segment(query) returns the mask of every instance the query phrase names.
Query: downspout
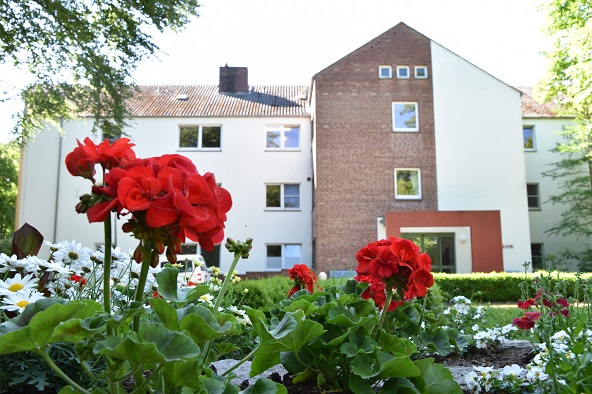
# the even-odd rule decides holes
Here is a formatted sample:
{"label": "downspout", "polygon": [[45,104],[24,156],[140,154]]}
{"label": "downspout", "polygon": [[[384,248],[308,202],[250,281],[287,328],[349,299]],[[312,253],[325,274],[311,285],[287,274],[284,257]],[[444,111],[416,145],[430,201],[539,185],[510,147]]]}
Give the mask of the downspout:
{"label": "downspout", "polygon": [[[61,172],[61,162],[62,147],[63,139],[61,133],[58,133],[59,140],[59,144],[57,166],[57,178],[56,183],[55,202],[54,217],[54,221],[53,236],[51,242],[54,243],[56,242],[57,232],[58,215],[59,199],[59,195]],[[60,118],[60,130],[63,129],[63,118]]]}

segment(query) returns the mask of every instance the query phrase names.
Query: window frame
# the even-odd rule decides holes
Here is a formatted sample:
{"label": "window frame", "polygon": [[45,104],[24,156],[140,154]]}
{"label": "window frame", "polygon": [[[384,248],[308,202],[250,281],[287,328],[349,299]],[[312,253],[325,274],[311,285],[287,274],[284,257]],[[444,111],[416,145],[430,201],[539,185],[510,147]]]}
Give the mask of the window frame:
{"label": "window frame", "polygon": [[[532,211],[536,211],[541,210],[542,206],[541,205],[540,184],[538,183],[532,182],[528,182],[526,186],[527,201],[528,209]],[[536,188],[536,194],[531,194],[529,190],[529,186],[535,186]],[[532,199],[536,198],[537,204],[536,206],[531,206],[531,197]]]}
{"label": "window frame", "polygon": [[[524,151],[528,152],[532,152],[537,151],[536,141],[536,137],[535,126],[533,125],[523,125],[523,141]],[[527,149],[525,141],[526,143],[525,129],[530,129],[531,136],[532,142],[532,147]]]}
{"label": "window frame", "polygon": [[[427,66],[415,66],[414,69],[414,78],[417,79],[427,79],[428,77],[428,70]],[[418,70],[420,70],[423,69],[425,73],[423,76],[418,75]]]}
{"label": "window frame", "polygon": [[[266,201],[265,210],[276,211],[297,211],[301,210],[301,200],[302,196],[300,183],[265,183],[265,199]],[[280,207],[268,206],[268,186],[280,186],[279,199],[280,197]],[[286,207],[286,197],[294,197],[294,195],[286,195],[285,186],[298,186],[298,207]]]}
{"label": "window frame", "polygon": [[[272,125],[265,125],[265,151],[301,151],[301,129],[302,131],[301,125],[279,125],[276,124]],[[298,147],[285,147],[285,140],[286,142],[285,133],[288,131],[290,131],[294,129],[298,129]],[[268,147],[268,133],[274,131],[280,132],[280,147]]]}
{"label": "window frame", "polygon": [[[537,269],[544,269],[545,267],[545,252],[544,243],[532,243],[530,244],[531,250],[531,268],[533,272]],[[536,255],[537,260],[539,259],[540,259],[540,263],[537,261],[536,266],[536,268],[534,260],[535,260],[535,256],[533,252],[534,247],[540,247],[540,256]]]}
{"label": "window frame", "polygon": [[[399,65],[396,67],[397,75],[397,79],[409,79],[411,78],[410,67],[407,65]],[[405,70],[406,72],[406,77],[405,75],[401,75],[401,71],[402,71]]]}
{"label": "window frame", "polygon": [[[380,65],[379,68],[379,79],[392,79],[392,66],[388,65]],[[382,72],[383,70],[387,70],[388,71],[388,75],[384,76]]]}
{"label": "window frame", "polygon": [[[421,176],[421,170],[418,168],[394,168],[394,186],[395,200],[422,200]],[[397,177],[398,173],[403,171],[407,171],[409,172],[413,171],[417,173],[417,194],[410,195],[400,194],[398,191],[398,186]]]}
{"label": "window frame", "polygon": [[[392,126],[393,132],[419,132],[419,123],[418,102],[406,102],[396,101],[392,103]],[[404,105],[402,106],[413,104],[415,108],[414,110],[415,116],[415,127],[397,127],[396,106],[399,105]]]}
{"label": "window frame", "polygon": [[[265,267],[266,271],[279,271],[292,268],[295,264],[302,264],[302,243],[265,243],[266,261]],[[280,253],[280,267],[269,267],[269,246],[281,246]],[[286,246],[298,246],[299,252],[298,261],[290,265],[286,263],[286,259],[292,256],[286,256]],[[277,257],[276,255],[271,257]]]}
{"label": "window frame", "polygon": [[[178,151],[222,151],[222,130],[223,128],[221,124],[179,124],[178,127]],[[203,127],[207,128],[211,127],[215,127],[219,128],[219,147],[203,147]],[[198,129],[197,142],[197,146],[181,146],[181,135],[182,129],[187,128],[195,128],[196,126]]]}

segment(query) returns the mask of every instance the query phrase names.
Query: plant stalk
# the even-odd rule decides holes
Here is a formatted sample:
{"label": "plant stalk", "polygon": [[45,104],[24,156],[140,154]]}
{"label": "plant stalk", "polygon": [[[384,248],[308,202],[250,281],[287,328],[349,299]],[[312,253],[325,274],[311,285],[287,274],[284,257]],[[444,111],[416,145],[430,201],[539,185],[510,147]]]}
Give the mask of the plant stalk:
{"label": "plant stalk", "polygon": [[112,235],[111,214],[109,214],[104,222],[104,234],[105,238],[104,249],[103,276],[103,299],[104,309],[106,313],[111,314],[110,280],[111,272],[111,259],[112,239]]}
{"label": "plant stalk", "polygon": [[84,394],[90,394],[90,392],[79,385],[75,382],[58,367],[47,353],[48,352],[41,350],[39,347],[37,352],[57,375],[59,376],[76,390]]}
{"label": "plant stalk", "polygon": [[389,288],[386,295],[386,299],[383,308],[376,335],[376,340],[378,341],[382,327],[383,327],[388,311],[389,306],[393,298],[393,290]]}

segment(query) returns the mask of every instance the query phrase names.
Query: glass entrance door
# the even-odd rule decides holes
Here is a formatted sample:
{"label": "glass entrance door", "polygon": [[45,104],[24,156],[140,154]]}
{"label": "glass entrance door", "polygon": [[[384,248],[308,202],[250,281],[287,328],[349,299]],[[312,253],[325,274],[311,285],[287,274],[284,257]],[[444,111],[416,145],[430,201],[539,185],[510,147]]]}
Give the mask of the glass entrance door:
{"label": "glass entrance door", "polygon": [[416,245],[420,247],[421,251],[426,253],[432,258],[432,272],[456,273],[455,242],[455,233],[401,233],[401,237],[413,241]]}

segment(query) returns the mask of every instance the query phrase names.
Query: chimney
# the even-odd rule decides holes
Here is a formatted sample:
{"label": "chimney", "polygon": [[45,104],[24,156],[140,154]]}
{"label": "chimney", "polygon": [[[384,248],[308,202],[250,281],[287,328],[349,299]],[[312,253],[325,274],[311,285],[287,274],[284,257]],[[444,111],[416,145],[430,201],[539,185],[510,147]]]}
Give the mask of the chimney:
{"label": "chimney", "polygon": [[219,93],[248,93],[249,88],[248,83],[248,67],[230,67],[226,64],[224,67],[220,67],[219,88]]}

